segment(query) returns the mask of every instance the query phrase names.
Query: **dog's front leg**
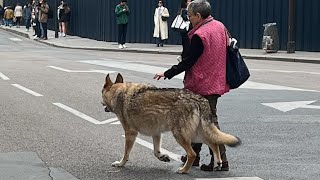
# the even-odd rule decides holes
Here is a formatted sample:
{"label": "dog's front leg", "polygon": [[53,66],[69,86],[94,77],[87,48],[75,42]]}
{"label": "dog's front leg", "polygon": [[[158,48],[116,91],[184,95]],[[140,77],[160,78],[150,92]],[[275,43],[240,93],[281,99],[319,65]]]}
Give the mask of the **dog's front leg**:
{"label": "dog's front leg", "polygon": [[152,135],[153,139],[154,151],[154,155],[161,161],[166,162],[170,162],[170,160],[169,156],[165,154],[161,154],[160,150],[161,148],[161,134],[153,136]]}
{"label": "dog's front leg", "polygon": [[125,150],[123,158],[122,157],[121,161],[117,161],[113,163],[112,162],[112,166],[119,167],[123,167],[126,163],[128,161],[130,152],[133,146],[136,139],[138,133],[134,131],[129,131],[131,132],[126,132],[125,135]]}

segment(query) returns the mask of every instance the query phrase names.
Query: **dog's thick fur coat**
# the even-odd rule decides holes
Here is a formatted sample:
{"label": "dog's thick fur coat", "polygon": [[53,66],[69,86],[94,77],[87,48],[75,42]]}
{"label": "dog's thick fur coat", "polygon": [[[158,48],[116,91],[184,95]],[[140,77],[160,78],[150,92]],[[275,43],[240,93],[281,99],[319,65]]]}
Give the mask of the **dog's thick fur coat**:
{"label": "dog's thick fur coat", "polygon": [[196,153],[192,150],[191,142],[201,142],[207,144],[214,152],[215,165],[220,165],[221,159],[218,144],[225,144],[231,146],[235,146],[240,144],[240,140],[235,136],[221,132],[212,121],[212,116],[209,104],[206,99],[187,90],[183,89],[163,89],[146,84],[128,83],[124,83],[121,74],[118,75],[114,84],[108,74],[102,92],[103,105],[106,106],[105,110],[116,114],[122,125],[125,132],[125,150],[123,158],[119,161],[115,162],[111,165],[120,167],[125,165],[129,157],[129,155],[138,133],[153,137],[154,151],[155,156],[160,160],[165,162],[170,161],[168,156],[160,153],[161,139],[161,133],[171,131],[175,139],[186,151],[188,159],[184,166],[178,169],[177,173],[188,173],[196,157]]}

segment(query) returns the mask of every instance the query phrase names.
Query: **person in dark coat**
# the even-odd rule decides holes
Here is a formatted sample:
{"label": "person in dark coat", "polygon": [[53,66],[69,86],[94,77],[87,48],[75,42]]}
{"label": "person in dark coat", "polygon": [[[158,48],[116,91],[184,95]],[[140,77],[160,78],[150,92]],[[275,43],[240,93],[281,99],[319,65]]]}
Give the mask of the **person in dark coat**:
{"label": "person in dark coat", "polygon": [[23,11],[23,16],[25,20],[26,31],[28,32],[30,27],[31,27],[31,23],[32,9],[31,3],[29,2],[30,3],[26,3],[28,4],[24,6]]}

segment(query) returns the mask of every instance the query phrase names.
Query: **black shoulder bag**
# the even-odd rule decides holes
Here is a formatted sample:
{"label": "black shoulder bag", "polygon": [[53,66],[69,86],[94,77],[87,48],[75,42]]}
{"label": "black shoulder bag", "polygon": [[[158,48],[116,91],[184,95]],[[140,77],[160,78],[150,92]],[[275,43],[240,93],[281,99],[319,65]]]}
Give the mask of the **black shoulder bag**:
{"label": "black shoulder bag", "polygon": [[[249,79],[250,75],[249,71],[239,51],[239,48],[231,43],[231,44],[227,46],[227,50],[226,69],[226,74],[227,82],[232,90],[237,88]],[[232,37],[228,30],[226,28],[225,30],[226,32],[231,39]]]}

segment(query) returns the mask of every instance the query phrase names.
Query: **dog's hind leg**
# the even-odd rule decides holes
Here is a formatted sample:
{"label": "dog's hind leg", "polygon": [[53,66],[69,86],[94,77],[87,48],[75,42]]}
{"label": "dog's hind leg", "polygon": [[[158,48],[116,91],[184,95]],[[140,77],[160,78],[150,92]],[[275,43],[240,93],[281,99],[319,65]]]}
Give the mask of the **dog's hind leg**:
{"label": "dog's hind leg", "polygon": [[221,171],[222,161],[220,153],[220,150],[218,144],[217,144],[210,142],[206,144],[212,149],[214,158],[214,163],[213,165],[214,169],[219,171],[220,169]]}
{"label": "dog's hind leg", "polygon": [[135,141],[138,134],[138,132],[134,131],[129,131],[131,132],[126,132],[125,135],[125,150],[123,158],[119,161],[117,161],[111,164],[113,165],[111,166],[122,167],[126,164],[127,160],[128,162],[130,152],[133,146]]}
{"label": "dog's hind leg", "polygon": [[170,160],[169,156],[165,154],[161,154],[160,150],[161,148],[161,134],[153,136],[152,135],[153,139],[154,151],[154,155],[161,161],[166,162],[170,162]]}
{"label": "dog's hind leg", "polygon": [[174,136],[176,140],[185,150],[187,154],[187,160],[183,167],[178,168],[177,173],[182,174],[188,173],[190,170],[193,163],[196,158],[196,154],[192,148],[191,144],[191,140],[188,140],[183,137],[181,136],[183,135],[174,135]]}

